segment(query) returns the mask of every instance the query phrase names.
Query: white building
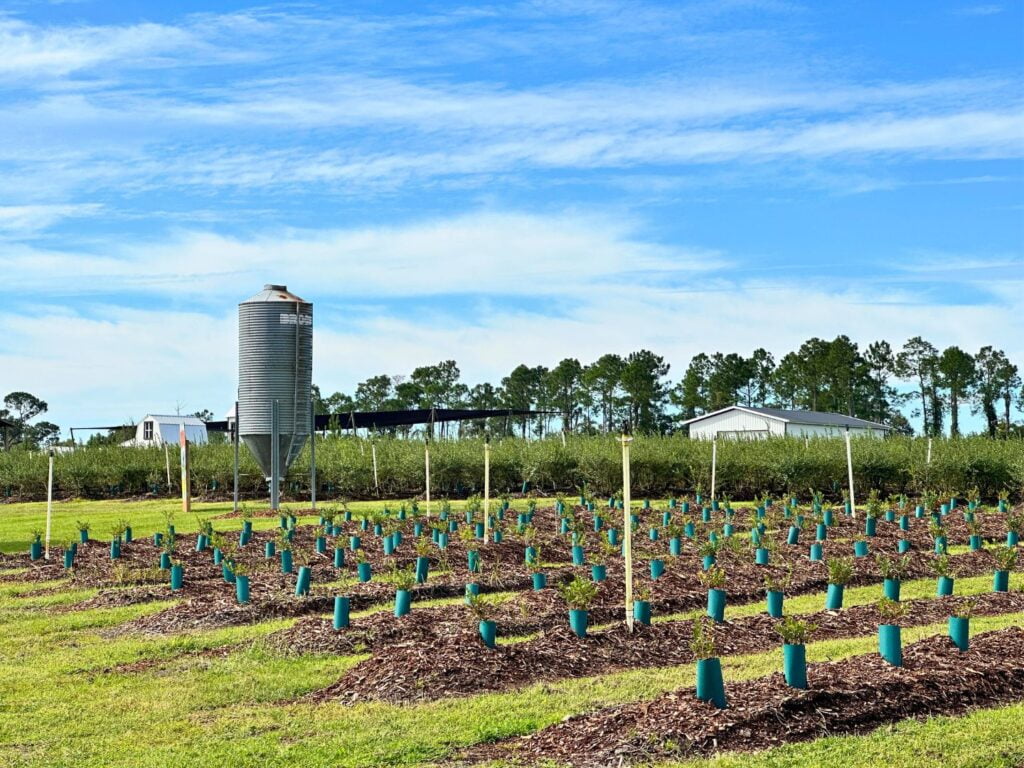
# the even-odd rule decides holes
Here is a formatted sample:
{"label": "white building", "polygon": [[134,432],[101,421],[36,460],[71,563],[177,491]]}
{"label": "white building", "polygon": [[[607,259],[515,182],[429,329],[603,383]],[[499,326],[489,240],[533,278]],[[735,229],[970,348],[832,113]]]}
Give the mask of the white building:
{"label": "white building", "polygon": [[881,437],[889,433],[892,428],[882,424],[834,413],[750,407],[735,405],[682,422],[689,427],[690,438],[711,440],[716,437],[731,439],[747,439],[780,436],[812,437],[823,436],[842,436],[848,428],[852,437],[861,436]]}
{"label": "white building", "polygon": [[184,423],[187,439],[194,444],[204,444],[208,442],[208,437],[205,422],[195,417],[185,416],[149,414],[136,425],[136,435],[132,440],[126,441],[121,445],[143,447],[163,445],[165,443],[176,445],[179,443],[179,434],[180,426]]}

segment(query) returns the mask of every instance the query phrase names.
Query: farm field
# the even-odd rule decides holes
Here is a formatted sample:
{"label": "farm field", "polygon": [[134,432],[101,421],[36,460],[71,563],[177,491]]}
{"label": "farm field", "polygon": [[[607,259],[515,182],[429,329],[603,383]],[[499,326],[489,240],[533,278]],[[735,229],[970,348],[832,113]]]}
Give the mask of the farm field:
{"label": "farm field", "polygon": [[[197,504],[194,520],[176,519],[174,502],[72,502],[55,506],[55,536],[80,539],[69,570],[58,547],[49,565],[27,556],[26,522],[39,520],[44,504],[5,505],[0,582],[2,697],[0,759],[6,765],[351,765],[612,765],[620,760],[651,765],[1017,765],[1024,757],[1018,736],[1024,689],[1024,578],[1010,566],[1005,592],[994,592],[993,574],[1020,509],[935,510],[947,543],[946,573],[954,576],[952,596],[936,597],[935,522],[909,504],[903,509],[872,507],[874,536],[861,535],[867,523],[828,506],[773,504],[762,513],[752,502],[717,509],[635,503],[634,594],[648,602],[652,620],[630,634],[622,621],[623,559],[610,540],[620,540],[624,512],[594,503],[518,499],[492,518],[502,540],[480,542],[478,501],[435,506],[432,519],[408,504],[357,503],[312,511],[293,505],[283,519],[251,506],[246,518],[232,517],[230,503]],[[818,625],[805,641],[809,691],[785,687],[777,622],[765,613],[765,575],[784,595],[784,613]],[[712,637],[723,670],[725,695],[739,705],[725,709],[694,699],[694,620]],[[896,669],[878,656],[883,567],[898,567],[904,666]],[[593,584],[584,638],[571,630],[557,584]],[[830,568],[808,559],[808,545],[817,538],[825,562],[848,562],[841,610],[824,610]],[[971,648],[963,655],[946,636],[948,619],[972,597]],[[708,574],[721,567],[728,601],[721,624],[706,616]],[[758,707],[782,697],[795,702],[769,725],[757,720]],[[122,533],[119,557],[112,559],[109,526],[131,521],[132,542]],[[162,551],[183,569],[181,589],[170,589],[168,571],[158,567]],[[477,625],[482,617],[495,622],[496,647],[487,648]],[[335,629],[337,596],[348,597],[348,626]],[[411,612],[396,618],[396,589],[409,593]],[[309,594],[295,595],[301,567],[309,567]],[[75,520],[92,521],[88,542],[81,542]],[[292,573],[283,573],[281,550],[291,547]],[[850,558],[856,543],[868,543],[869,556]],[[239,603],[239,576],[249,587],[248,603]],[[898,688],[907,705],[886,708]],[[467,582],[477,585],[481,597],[465,598]],[[896,557],[900,540],[909,542],[904,561]],[[533,576],[543,573],[548,585],[536,591]],[[877,704],[868,718],[857,700]],[[368,582],[356,578],[361,564],[370,571]],[[968,657],[977,677],[961,672]],[[652,579],[652,560],[665,570]],[[709,551],[716,563],[701,569]]]}

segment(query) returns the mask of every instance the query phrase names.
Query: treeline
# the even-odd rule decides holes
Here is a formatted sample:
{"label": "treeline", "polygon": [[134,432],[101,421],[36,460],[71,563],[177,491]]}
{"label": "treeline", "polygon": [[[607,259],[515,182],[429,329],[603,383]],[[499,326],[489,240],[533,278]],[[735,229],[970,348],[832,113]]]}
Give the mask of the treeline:
{"label": "treeline", "polygon": [[[858,499],[874,488],[884,495],[903,493],[913,496],[926,490],[963,497],[974,488],[991,504],[1003,491],[1019,500],[1024,482],[1024,440],[996,440],[981,436],[934,441],[929,462],[927,438],[856,439],[852,456]],[[622,491],[621,449],[615,436],[570,436],[533,440],[506,438],[491,441],[492,494],[576,495],[580,488],[601,499]],[[763,492],[807,498],[812,488],[838,501],[846,484],[845,444],[842,440],[774,438],[768,440],[719,442],[717,455],[716,496],[748,500]],[[424,442],[384,437],[368,440],[347,435],[317,440],[318,499],[323,500],[362,499],[406,499],[424,495]],[[93,447],[58,455],[55,464],[56,498],[117,498],[180,494],[176,468],[168,486],[164,452],[159,448]],[[711,444],[674,436],[636,436],[632,448],[632,487],[634,498],[662,498],[711,491]],[[431,444],[431,496],[459,498],[483,491],[483,440],[439,440]],[[42,452],[13,451],[0,454],[0,495],[11,500],[41,500],[46,498],[47,458]],[[192,448],[192,485],[196,497],[230,499],[232,491],[232,448],[228,445],[202,445]],[[265,503],[268,493],[265,479],[248,451],[241,451],[241,486],[242,497]],[[284,484],[285,498],[298,500],[310,498],[308,446],[294,463]],[[374,454],[378,468],[376,484],[373,466]]]}
{"label": "treeline", "polygon": [[734,404],[836,412],[891,425],[907,435],[915,431],[901,409],[910,406],[912,419],[920,419],[920,434],[943,435],[948,420],[950,435],[960,435],[960,414],[963,407],[984,415],[987,432],[992,437],[1014,432],[1013,408],[1024,409],[1021,377],[1004,352],[987,345],[973,355],[955,346],[941,350],[918,336],[896,349],[885,341],[873,342],[862,349],[845,335],[829,341],[813,337],[777,360],[765,348],[755,349],[749,357],[734,353],[697,354],[675,382],[664,358],[646,349],[623,356],[607,353],[588,365],[569,357],[552,367],[519,365],[497,384],[486,382],[470,386],[463,382],[456,360],[417,368],[409,375],[378,374],[358,384],[354,393],[315,394],[320,414],[423,408],[525,409],[551,412],[536,418],[491,419],[487,424],[466,423],[451,428],[466,436],[487,430],[492,434],[542,437],[555,430],[581,434],[608,433],[627,423],[638,433],[671,433],[684,420]]}

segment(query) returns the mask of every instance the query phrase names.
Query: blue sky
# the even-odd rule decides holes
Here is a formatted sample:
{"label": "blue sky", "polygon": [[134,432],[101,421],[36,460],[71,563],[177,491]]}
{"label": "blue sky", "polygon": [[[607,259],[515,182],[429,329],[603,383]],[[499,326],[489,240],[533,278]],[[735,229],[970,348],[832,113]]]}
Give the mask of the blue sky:
{"label": "blue sky", "polygon": [[316,304],[315,380],[326,390],[349,389],[368,376],[454,357],[469,382],[498,379],[517,363],[544,364],[648,347],[668,357],[676,381],[696,351],[788,351],[808,337],[846,333],[860,343],[922,335],[937,345],[1000,346],[1024,368],[1024,2],[789,2],[728,0],[690,3],[530,2],[520,4],[31,2],[7,1],[0,15],[0,262],[5,288],[0,308],[0,390],[31,390],[51,403],[51,419],[65,425],[126,420],[172,408],[226,410],[235,388],[235,305],[269,281],[284,283]]}

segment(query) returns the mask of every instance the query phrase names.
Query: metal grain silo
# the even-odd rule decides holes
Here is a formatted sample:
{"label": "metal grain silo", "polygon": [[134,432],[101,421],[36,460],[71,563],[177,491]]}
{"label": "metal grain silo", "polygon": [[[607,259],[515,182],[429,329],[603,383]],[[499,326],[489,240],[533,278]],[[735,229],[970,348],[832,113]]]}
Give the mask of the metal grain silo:
{"label": "metal grain silo", "polygon": [[288,292],[286,286],[267,284],[261,292],[239,304],[239,361],[238,422],[239,436],[248,446],[275,491],[272,475],[273,460],[274,404],[276,400],[279,454],[278,476],[281,480],[300,451],[311,431],[312,336],[312,304]]}

